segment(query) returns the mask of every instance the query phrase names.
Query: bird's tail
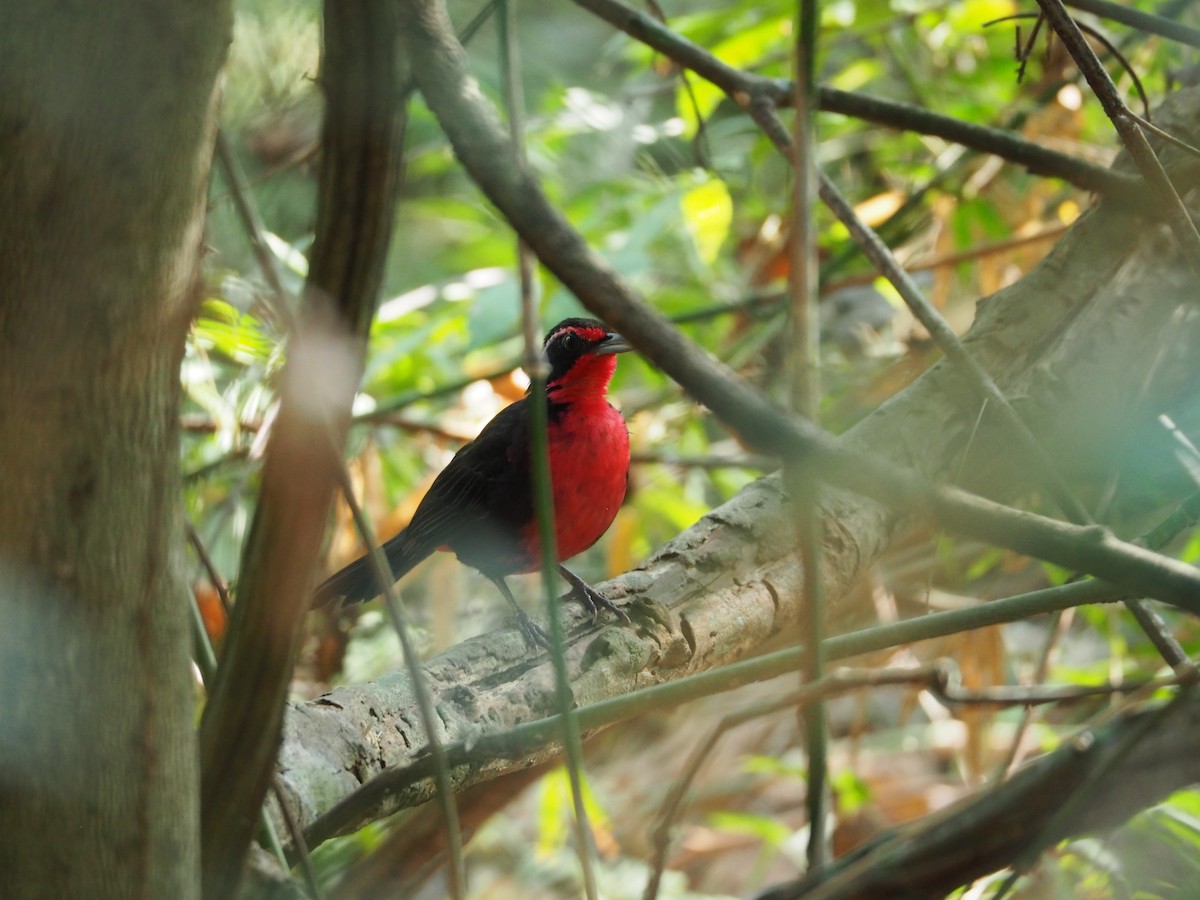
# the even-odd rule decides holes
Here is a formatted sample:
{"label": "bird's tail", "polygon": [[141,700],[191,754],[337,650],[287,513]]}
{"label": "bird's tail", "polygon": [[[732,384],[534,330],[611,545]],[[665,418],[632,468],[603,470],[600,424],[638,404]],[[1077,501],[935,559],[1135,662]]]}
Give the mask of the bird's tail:
{"label": "bird's tail", "polygon": [[[320,606],[335,601],[350,604],[372,599],[381,593],[368,556],[364,555],[335,573],[319,585],[314,592],[313,606]],[[405,529],[385,543],[382,547],[391,570],[393,581],[398,580],[430,554],[433,549],[414,539],[409,529]]]}

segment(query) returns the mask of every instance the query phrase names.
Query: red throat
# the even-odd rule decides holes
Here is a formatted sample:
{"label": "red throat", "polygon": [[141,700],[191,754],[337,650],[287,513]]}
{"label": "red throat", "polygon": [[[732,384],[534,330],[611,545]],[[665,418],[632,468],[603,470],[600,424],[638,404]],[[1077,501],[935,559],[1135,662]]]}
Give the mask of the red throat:
{"label": "red throat", "polygon": [[590,399],[604,399],[617,365],[617,356],[612,354],[588,355],[580,357],[565,375],[548,385],[547,390],[551,401],[561,403]]}

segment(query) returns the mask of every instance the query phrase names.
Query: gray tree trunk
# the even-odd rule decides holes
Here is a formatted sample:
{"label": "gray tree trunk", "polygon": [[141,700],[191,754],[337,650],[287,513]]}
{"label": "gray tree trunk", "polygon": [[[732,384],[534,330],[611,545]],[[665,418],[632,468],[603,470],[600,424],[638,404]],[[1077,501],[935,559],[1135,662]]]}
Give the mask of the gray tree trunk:
{"label": "gray tree trunk", "polygon": [[177,454],[178,372],[188,322],[198,293],[206,187],[215,122],[216,79],[231,32],[230,6],[224,2],[52,4],[0,1],[0,461],[0,858],[0,897],[187,898],[198,893],[196,774],[186,588],[176,561],[182,543]]}

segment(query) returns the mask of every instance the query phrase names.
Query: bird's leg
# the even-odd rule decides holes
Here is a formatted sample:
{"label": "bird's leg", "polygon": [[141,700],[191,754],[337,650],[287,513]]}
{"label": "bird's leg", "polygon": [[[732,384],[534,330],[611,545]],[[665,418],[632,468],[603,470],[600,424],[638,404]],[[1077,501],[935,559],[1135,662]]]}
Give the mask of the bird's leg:
{"label": "bird's leg", "polygon": [[561,575],[572,587],[571,593],[577,597],[581,603],[590,613],[593,619],[598,618],[602,610],[609,610],[629,623],[631,619],[625,610],[615,604],[589,584],[564,566],[560,564],[558,568]]}
{"label": "bird's leg", "polygon": [[495,577],[488,575],[487,577],[495,584],[512,608],[523,635],[530,646],[537,646],[547,650],[552,649],[550,639],[544,630],[532,620],[529,616],[519,605],[507,585],[503,577]]}

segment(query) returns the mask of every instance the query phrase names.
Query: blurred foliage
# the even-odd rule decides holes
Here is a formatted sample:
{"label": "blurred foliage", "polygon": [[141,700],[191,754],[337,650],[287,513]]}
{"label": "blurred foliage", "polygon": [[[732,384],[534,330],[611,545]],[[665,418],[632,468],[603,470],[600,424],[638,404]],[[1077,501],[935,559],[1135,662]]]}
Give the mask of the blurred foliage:
{"label": "blurred foliage", "polygon": [[[569,4],[528,0],[520,6],[527,155],[552,199],[608,262],[696,341],[776,397],[785,391],[780,294],[787,280],[788,168],[745,116],[716,90]],[[417,96],[410,107],[403,193],[351,441],[353,475],[379,531],[398,531],[434,472],[525,384],[512,370],[520,351],[513,234],[461,171],[434,119]],[[1009,128],[1097,162],[1113,158],[1112,128],[1061,54],[1036,52],[1022,83],[1015,80],[1014,23],[986,24],[1026,9],[1006,0],[833,0],[822,5],[821,74],[833,86],[910,103],[965,120]],[[1089,201],[1069,187],[922,135],[889,131],[842,116],[821,115],[819,161],[907,264],[932,263],[926,288],[954,325],[965,328],[977,298],[1015,280],[1048,249],[1054,238],[956,260],[957,255],[1069,223]],[[217,171],[211,188],[206,291],[182,368],[188,512],[223,576],[236,582],[240,550],[254,505],[261,430],[270,419],[285,346],[281,316],[230,201],[230,182]],[[320,115],[320,5],[314,0],[240,0],[224,88],[222,126],[247,177],[286,291],[298,294],[312,237]],[[622,358],[612,392],[628,416],[636,463],[628,507],[606,538],[580,561],[581,574],[596,580],[634,564],[761,473],[758,463],[652,365],[628,355]],[[818,214],[825,317],[823,422],[843,431],[917,376],[931,362],[922,337],[822,208]],[[1093,896],[1156,896],[1154,883],[1196,884],[1197,796],[1185,794],[1143,815],[1109,840],[1076,842],[1041,862],[1045,883],[1084,885]],[[773,78],[789,76],[794,4],[745,0],[685,4],[662,4],[668,25],[729,63]],[[990,598],[1066,577],[944,536],[924,536],[888,585],[901,607],[935,604],[937,592]],[[977,778],[962,752],[964,729],[1002,746],[1018,716],[1007,713],[973,724],[942,719],[911,697],[856,735],[858,753],[916,752],[937,759],[939,785]],[[506,869],[524,873],[491,883],[492,896],[553,896],[571,855],[560,830],[562,784],[550,781],[533,828],[494,825],[476,840],[473,865],[540,847]],[[1144,677],[1161,663],[1128,618],[1104,607],[1079,611],[1064,651],[1053,656],[1049,676],[1062,682]],[[472,573],[434,563],[405,583],[429,651],[484,628],[506,612]],[[315,637],[296,690],[314,694],[330,679],[371,677],[397,665],[399,650],[377,611],[326,625],[349,638]],[[770,878],[788,833],[780,818],[733,804],[683,826],[754,836],[753,877]],[[1101,22],[1154,97],[1187,61],[1178,45]],[[1032,676],[1045,626],[1006,629],[997,665],[1011,682]],[[848,764],[833,774],[844,816],[876,810],[883,795],[879,778]],[[499,106],[501,78],[494,22],[487,23],[468,48],[482,88]],[[646,876],[642,862],[616,848],[602,869],[613,896],[637,896]],[[321,851],[329,877],[377,844],[387,824]],[[584,312],[572,296],[543,272],[542,324]],[[593,821],[653,816],[596,790]],[[1045,746],[1068,734],[1079,713],[1051,714],[1030,733]],[[334,568],[358,552],[344,513],[339,515],[327,567]],[[1200,632],[1186,616],[1165,614],[1190,653],[1200,652]],[[684,896],[701,869],[669,873],[663,896]],[[481,6],[454,0],[450,13],[461,28]],[[796,782],[795,772],[759,766],[755,778]],[[746,889],[713,877],[705,892]],[[1183,557],[1200,558],[1200,539],[1192,537]],[[950,656],[968,651],[951,641],[935,649]],[[1112,64],[1119,87],[1130,94],[1130,78]]]}
{"label": "blurred foliage", "polygon": [[1035,869],[1018,880],[1011,896],[1018,898],[1098,898],[1137,898],[1148,900],[1193,896],[1200,876],[1200,793],[1190,790],[1177,793],[1164,802],[1144,811],[1104,838],[1087,838],[1066,843],[1044,857]]}

